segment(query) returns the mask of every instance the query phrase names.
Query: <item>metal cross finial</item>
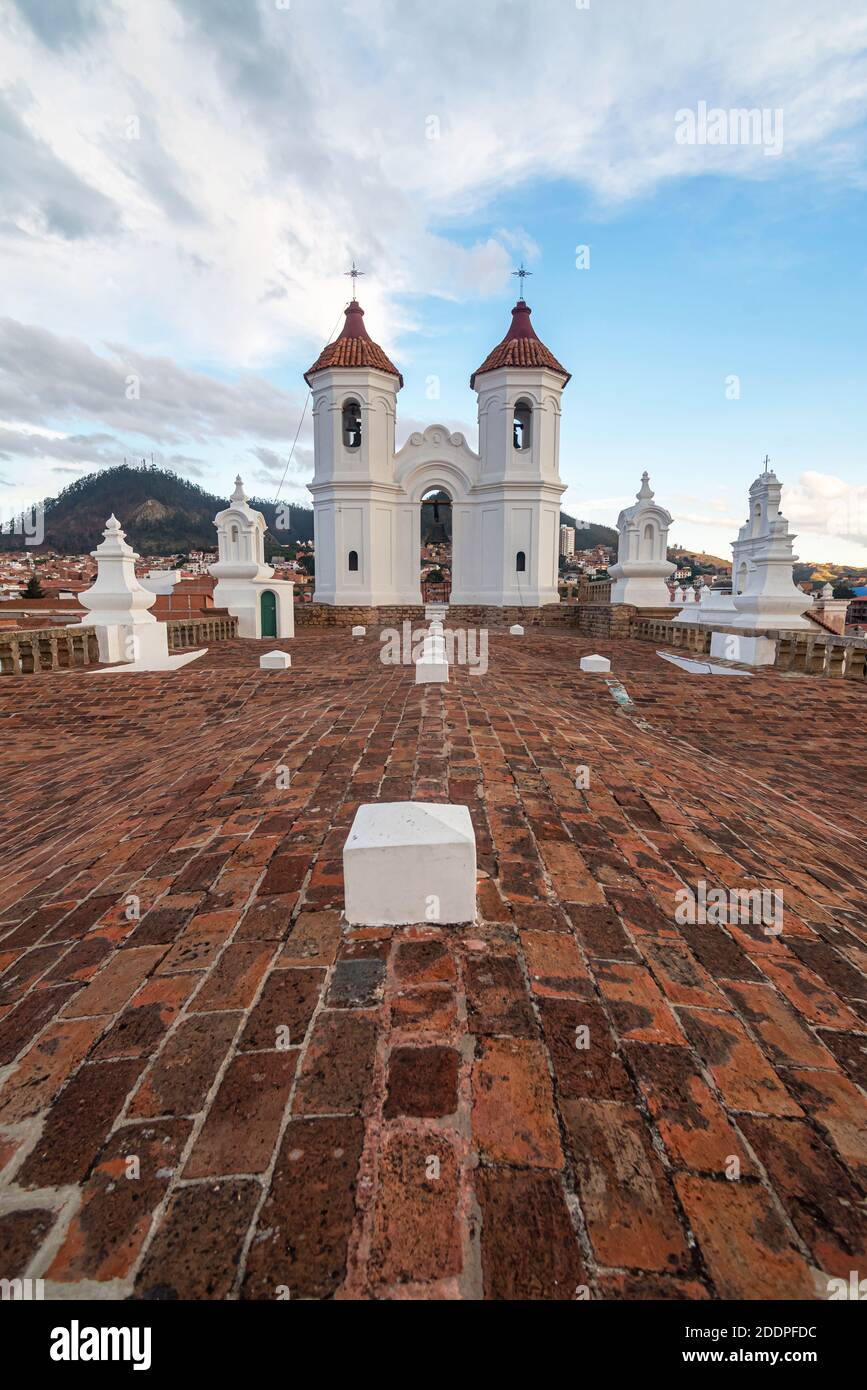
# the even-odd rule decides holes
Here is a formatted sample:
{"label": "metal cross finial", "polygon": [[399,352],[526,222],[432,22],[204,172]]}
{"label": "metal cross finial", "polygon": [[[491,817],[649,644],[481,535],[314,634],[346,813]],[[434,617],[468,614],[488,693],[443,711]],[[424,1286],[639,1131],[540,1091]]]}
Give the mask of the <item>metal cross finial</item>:
{"label": "metal cross finial", "polygon": [[345,275],[353,279],[352,296],[353,301],[357,299],[356,288],[357,290],[357,278],[366,274],[358,269],[353,259],[351,270],[345,273]]}
{"label": "metal cross finial", "polygon": [[522,261],[520,266],[516,271],[512,272],[513,276],[518,277],[520,281],[520,297],[523,302],[524,298],[525,279],[533,274],[525,268]]}
{"label": "metal cross finial", "polygon": [[767,453],[763,461],[764,467],[764,473],[767,474],[769,470],[770,461],[770,457]]}

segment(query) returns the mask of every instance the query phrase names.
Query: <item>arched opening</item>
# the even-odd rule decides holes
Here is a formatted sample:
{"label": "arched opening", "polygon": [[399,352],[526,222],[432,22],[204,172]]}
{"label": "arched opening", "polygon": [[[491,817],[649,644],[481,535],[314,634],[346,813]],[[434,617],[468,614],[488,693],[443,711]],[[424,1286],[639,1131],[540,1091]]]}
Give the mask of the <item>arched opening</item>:
{"label": "arched opening", "polygon": [[648,522],[643,529],[640,551],[640,556],[641,560],[652,560],[654,555],[655,533],[655,529],[652,522]]}
{"label": "arched opening", "polygon": [[736,588],[736,593],[740,594],[744,592],[746,587],[748,571],[748,566],[745,561],[740,564],[738,570]]}
{"label": "arched opening", "polygon": [[530,449],[532,444],[532,406],[527,400],[520,400],[515,404],[513,424],[513,440],[514,448],[519,451],[526,451]]}
{"label": "arched opening", "polygon": [[524,551],[518,551],[516,557],[516,573],[526,573],[526,556]]}
{"label": "arched opening", "polygon": [[260,596],[261,638],[274,638],[278,637],[277,614],[277,605],[276,596],[273,591],[263,590]]}
{"label": "arched opening", "polygon": [[420,556],[422,597],[425,604],[449,603],[452,585],[452,499],[443,488],[432,488],[425,492],[421,501],[421,552]]}
{"label": "arched opening", "polygon": [[239,560],[239,526],[232,524],[229,530],[229,559],[234,560]]}
{"label": "arched opening", "polygon": [[353,450],[360,448],[362,436],[361,408],[359,402],[351,399],[344,403],[342,415],[343,442],[346,448]]}
{"label": "arched opening", "polygon": [[348,569],[350,573],[357,573],[359,570],[359,561],[358,552],[354,550],[350,550],[348,557]]}

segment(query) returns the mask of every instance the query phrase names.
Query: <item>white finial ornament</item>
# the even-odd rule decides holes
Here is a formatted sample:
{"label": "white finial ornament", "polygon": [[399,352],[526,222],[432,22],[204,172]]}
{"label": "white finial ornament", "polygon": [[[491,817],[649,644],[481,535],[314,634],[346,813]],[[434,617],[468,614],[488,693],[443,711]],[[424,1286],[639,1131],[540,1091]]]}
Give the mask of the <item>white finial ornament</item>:
{"label": "white finial ornament", "polygon": [[671,601],[666,582],[677,568],[667,558],[668,534],[672,519],[670,514],[653,500],[655,495],[650,486],[649,474],[644,471],[634,505],[621,512],[618,518],[619,537],[617,563],[608,570],[614,582],[611,598],[612,604],[629,603],[641,607],[663,607]]}
{"label": "white finial ornament", "polygon": [[766,456],[763,472],[749,488],[750,512],[733,545],[733,602],[736,612],[732,626],[753,631],[811,629],[811,624],[803,615],[812,600],[793,584],[793,564],[797,558],[793,553],[794,536],[789,532],[788,523],[780,511],[782,484],[769,466],[770,461]]}

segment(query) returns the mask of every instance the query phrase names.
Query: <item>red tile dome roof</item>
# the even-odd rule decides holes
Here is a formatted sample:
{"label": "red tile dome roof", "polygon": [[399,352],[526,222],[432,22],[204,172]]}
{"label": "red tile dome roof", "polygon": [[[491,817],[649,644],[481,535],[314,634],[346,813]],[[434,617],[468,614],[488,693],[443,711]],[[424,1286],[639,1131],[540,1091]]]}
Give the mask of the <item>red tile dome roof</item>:
{"label": "red tile dome roof", "polygon": [[479,375],[502,368],[546,368],[563,376],[567,383],[572,377],[536,335],[531,320],[531,309],[522,298],[512,310],[512,322],[506,337],[492,351],[470,379],[471,389]]}
{"label": "red tile dome roof", "polygon": [[380,346],[371,339],[364,325],[364,312],[357,300],[352,300],[347,308],[344,326],[338,338],[324,349],[317,360],[305,374],[305,379],[309,384],[314,373],[328,369],[343,368],[372,368],[397,376],[402,387],[403,377]]}

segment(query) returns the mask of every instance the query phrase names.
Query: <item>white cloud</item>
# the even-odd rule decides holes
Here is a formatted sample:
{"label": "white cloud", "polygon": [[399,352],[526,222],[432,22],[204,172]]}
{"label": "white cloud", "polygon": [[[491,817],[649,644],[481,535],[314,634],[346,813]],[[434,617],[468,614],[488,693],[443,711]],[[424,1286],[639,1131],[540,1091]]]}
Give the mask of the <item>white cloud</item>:
{"label": "white cloud", "polygon": [[[6,312],[30,319],[34,303],[57,330],[126,339],[130,322],[158,330],[184,353],[236,366],[269,362],[289,347],[317,348],[329,330],[341,294],[339,272],[354,254],[366,264],[365,298],[386,347],[414,324],[391,300],[394,291],[464,295],[504,291],[514,253],[531,256],[534,247],[520,227],[469,245],[443,229],[499,192],[540,177],[579,182],[603,203],[630,198],[678,177],[712,170],[760,179],[774,176],[782,164],[819,161],[836,177],[858,177],[864,154],[853,128],[867,107],[867,15],[860,0],[835,0],[817,17],[813,0],[786,0],[769,7],[733,0],[724,9],[683,0],[637,9],[633,0],[608,0],[581,12],[564,0],[471,7],[453,0],[417,7],[394,0],[294,0],[289,9],[253,0],[118,0],[112,5],[71,4],[65,25],[47,31],[35,0],[20,0],[0,33],[0,59],[19,79],[3,96],[15,139],[15,182],[6,201],[6,226],[16,267]],[[756,147],[681,146],[674,141],[674,112],[701,100],[729,106],[784,107],[786,141],[782,158],[768,161]]]}
{"label": "white cloud", "polygon": [[[784,489],[782,507],[794,528],[802,533],[830,536],[867,548],[867,484],[851,484],[833,475],[808,470],[800,476],[798,484]],[[863,557],[867,562],[867,549]]]}
{"label": "white cloud", "polygon": [[[673,180],[709,172],[762,181],[806,165],[833,181],[865,182],[862,120],[867,110],[867,13],[861,0],[777,0],[774,5],[667,0],[665,6],[601,0],[582,12],[568,0],[409,5],[403,0],[295,0],[284,10],[269,0],[67,0],[48,21],[40,0],[15,0],[0,16],[0,71],[16,76],[0,90],[0,244],[8,265],[3,308],[25,337],[8,340],[7,375],[0,383],[0,414],[25,426],[60,430],[54,467],[112,451],[102,435],[133,433],[198,466],[189,444],[288,453],[300,401],[265,378],[288,356],[314,356],[334,328],[345,287],[340,274],[354,256],[367,271],[362,297],[379,341],[408,364],[420,323],[405,294],[472,298],[506,292],[516,255],[532,261],[538,249],[522,226],[462,234],[496,196],[543,179],[582,187],[604,214]],[[683,146],[674,141],[675,111],[698,104],[784,109],[786,143],[778,160],[751,146]],[[134,404],[117,392],[127,373],[142,371],[142,398]],[[34,363],[32,336],[48,333]],[[17,456],[33,457],[33,444],[23,440]],[[275,470],[257,454],[263,479]],[[20,343],[30,354],[17,372]]]}

